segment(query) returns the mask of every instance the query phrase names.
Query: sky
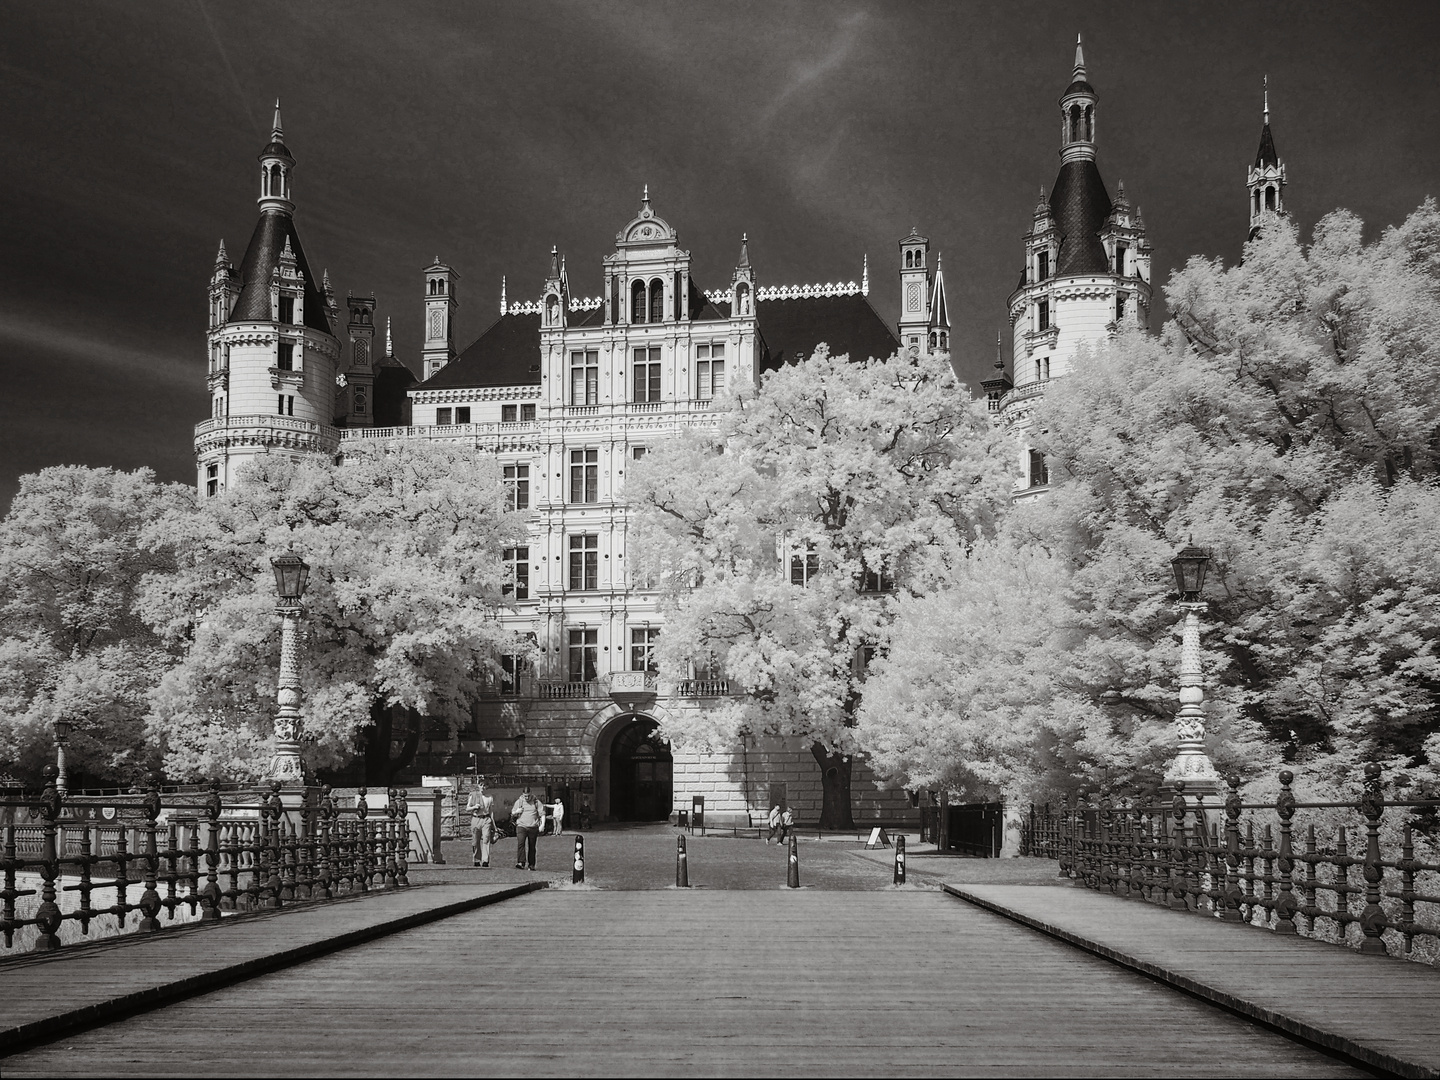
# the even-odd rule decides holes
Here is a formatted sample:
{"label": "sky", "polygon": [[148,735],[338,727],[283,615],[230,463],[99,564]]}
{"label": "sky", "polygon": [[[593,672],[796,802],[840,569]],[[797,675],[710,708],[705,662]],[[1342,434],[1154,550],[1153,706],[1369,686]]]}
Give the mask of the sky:
{"label": "sky", "polygon": [[1262,77],[1269,76],[1272,130],[1288,170],[1287,207],[1305,230],[1337,206],[1359,213],[1371,234],[1400,221],[1440,185],[1440,4],[1344,3],[441,3],[85,2],[0,6],[0,494],[7,507],[21,475],[55,464],[153,468],[160,479],[193,483],[193,425],[207,415],[204,342],[208,279],[221,238],[238,265],[257,217],[258,154],[281,98],[299,230],[313,269],[328,268],[337,292],[376,295],[379,320],[393,316],[396,352],[418,370],[423,268],[438,254],[461,274],[456,344],[463,349],[497,317],[502,274],[511,300],[539,298],[552,244],[565,252],[573,292],[598,295],[602,262],[648,183],[654,209],[677,228],[702,288],[726,285],[745,232],[760,285],[857,280],[869,255],[872,304],[888,322],[898,318],[898,240],[916,225],[943,257],[957,368],[972,384],[989,372],[1035,201],[1058,171],[1058,95],[1069,82],[1076,34],[1083,34],[1090,82],[1098,89],[1097,160],[1112,194],[1121,179],[1149,229],[1157,285],[1192,256],[1238,260],[1247,229],[1245,177],[1260,137]]}

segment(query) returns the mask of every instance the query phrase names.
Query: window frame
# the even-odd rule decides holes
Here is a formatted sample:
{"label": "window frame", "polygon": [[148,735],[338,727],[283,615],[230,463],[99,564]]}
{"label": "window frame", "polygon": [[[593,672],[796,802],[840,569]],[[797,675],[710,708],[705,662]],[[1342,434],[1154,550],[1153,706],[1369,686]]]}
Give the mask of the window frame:
{"label": "window frame", "polygon": [[659,669],[655,653],[660,634],[660,627],[630,627],[629,658],[629,671],[658,673]]}
{"label": "window frame", "polygon": [[569,627],[567,634],[567,674],[569,683],[588,683],[598,681],[598,627]]}
{"label": "window frame", "polygon": [[505,485],[508,510],[512,512],[525,511],[530,508],[529,488],[530,474],[530,464],[518,462],[502,466],[502,481]]}
{"label": "window frame", "polygon": [[528,544],[504,549],[502,553],[502,559],[509,568],[506,584],[502,585],[502,595],[508,595],[514,600],[528,600],[530,596],[529,589],[530,557]]}
{"label": "window frame", "polygon": [[568,592],[588,592],[599,591],[599,568],[598,533],[575,533],[568,536]]}
{"label": "window frame", "polygon": [[662,375],[663,371],[662,350],[658,347],[638,346],[632,349],[631,364],[631,401],[635,403],[656,403],[662,399]]}
{"label": "window frame", "polygon": [[574,406],[593,406],[599,404],[599,379],[598,350],[570,350],[570,368],[569,405]]}
{"label": "window frame", "polygon": [[573,505],[592,505],[599,502],[598,464],[598,448],[576,448],[569,451],[570,476],[567,502]]}

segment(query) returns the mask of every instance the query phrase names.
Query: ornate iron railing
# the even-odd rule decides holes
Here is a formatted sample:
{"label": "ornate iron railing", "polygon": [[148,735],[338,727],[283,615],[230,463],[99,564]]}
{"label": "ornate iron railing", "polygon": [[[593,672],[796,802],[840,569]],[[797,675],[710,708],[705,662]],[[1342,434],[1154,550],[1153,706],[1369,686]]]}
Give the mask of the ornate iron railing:
{"label": "ornate iron railing", "polygon": [[[183,905],[203,923],[219,922],[223,911],[262,910],[408,885],[409,823],[405,790],[389,788],[386,807],[372,818],[362,787],[355,808],[340,808],[327,786],[287,800],[277,782],[264,791],[226,793],[216,781],[205,791],[163,796],[154,782],[143,796],[69,800],[56,786],[54,766],[46,766],[47,784],[39,796],[0,798],[3,886],[0,890],[0,930],[7,948],[13,947],[16,931],[31,925],[37,929],[36,952],[60,948],[60,928],[73,921],[88,935],[91,921],[111,916],[123,928],[129,915],[139,913],[139,932],[159,931],[162,910],[172,919]],[[39,894],[39,904],[32,915],[20,914],[16,899]],[[78,892],[79,907],[64,912],[57,901],[61,892]],[[38,872],[39,889],[19,887],[18,873]],[[131,899],[132,885],[144,885],[139,899]]]}
{"label": "ornate iron railing", "polygon": [[[1292,792],[1293,772],[1280,772],[1281,792],[1273,803],[1246,802],[1233,790],[1225,799],[1187,796],[1180,781],[1170,803],[1147,803],[1124,798],[1079,798],[1058,810],[1032,807],[1024,825],[1023,852],[1058,860],[1061,875],[1093,889],[1266,928],[1278,934],[1301,934],[1350,944],[1367,953],[1388,954],[1398,945],[1410,956],[1418,937],[1425,942],[1418,959],[1433,961],[1440,955],[1440,862],[1416,857],[1418,831],[1433,852],[1440,798],[1386,800],[1378,765],[1366,766],[1363,792],[1356,801],[1299,802]],[[1295,816],[1302,811],[1310,818],[1297,838]]]}

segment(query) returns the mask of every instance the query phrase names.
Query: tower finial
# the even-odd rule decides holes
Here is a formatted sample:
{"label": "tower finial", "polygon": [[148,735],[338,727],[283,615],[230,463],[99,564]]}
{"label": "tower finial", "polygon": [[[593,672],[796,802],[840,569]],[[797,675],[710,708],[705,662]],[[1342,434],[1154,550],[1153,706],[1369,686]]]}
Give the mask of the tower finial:
{"label": "tower finial", "polygon": [[648,182],[644,184],[642,199],[642,207],[649,209],[650,199],[648,192]]}
{"label": "tower finial", "polygon": [[1003,370],[1004,366],[1002,336],[1002,331],[997,331],[997,351],[996,360],[994,365],[997,370]]}
{"label": "tower finial", "polygon": [[507,308],[506,287],[506,277],[502,274],[502,286],[500,302],[500,310],[502,317],[506,312]]}
{"label": "tower finial", "polygon": [[558,246],[552,244],[551,261],[551,278],[559,278]]}
{"label": "tower finial", "polygon": [[1076,50],[1075,55],[1074,72],[1076,77],[1082,76],[1085,72],[1085,65],[1082,46],[1081,35],[1077,32]]}
{"label": "tower finial", "polygon": [[868,296],[869,287],[868,272],[868,253],[864,253],[862,257],[862,276],[861,291],[863,296]]}
{"label": "tower finial", "polygon": [[1268,90],[1268,75],[1264,75],[1263,80],[1263,121],[1267,126],[1269,123]]}
{"label": "tower finial", "polygon": [[747,268],[751,265],[748,253],[748,233],[742,233],[742,243],[741,252],[737,264],[737,268]]}
{"label": "tower finial", "polygon": [[218,268],[228,265],[228,256],[225,243],[222,237],[220,241],[215,264]]}
{"label": "tower finial", "polygon": [[393,357],[393,340],[391,318],[387,316],[386,343],[386,357]]}
{"label": "tower finial", "polygon": [[272,141],[283,141],[283,132],[281,116],[280,99],[277,97],[275,105],[272,129]]}

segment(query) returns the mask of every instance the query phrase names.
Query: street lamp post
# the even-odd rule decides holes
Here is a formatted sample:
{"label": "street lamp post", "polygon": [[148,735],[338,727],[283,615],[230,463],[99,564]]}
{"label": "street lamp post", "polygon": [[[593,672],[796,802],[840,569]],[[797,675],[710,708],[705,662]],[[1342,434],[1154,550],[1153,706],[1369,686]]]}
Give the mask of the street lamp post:
{"label": "street lamp post", "polygon": [[275,719],[275,749],[269,771],[269,778],[285,784],[303,784],[303,772],[300,754],[301,704],[298,641],[298,621],[301,611],[300,601],[307,583],[310,567],[297,555],[287,553],[271,560],[280,601],[276,610],[282,619],[281,657],[277,693],[277,711]]}
{"label": "street lamp post", "polygon": [[1171,563],[1184,617],[1179,675],[1179,698],[1181,707],[1176,717],[1176,730],[1179,747],[1178,753],[1165,770],[1164,785],[1173,789],[1175,781],[1184,781],[1186,793],[1197,795],[1212,795],[1221,791],[1222,781],[1204,749],[1205,734],[1200,646],[1199,615],[1207,606],[1200,598],[1210,556],[1192,542],[1175,556]]}
{"label": "street lamp post", "polygon": [[56,742],[57,772],[57,789],[63,794],[68,791],[68,776],[65,749],[68,737],[72,729],[72,723],[64,718],[55,720],[53,725]]}

